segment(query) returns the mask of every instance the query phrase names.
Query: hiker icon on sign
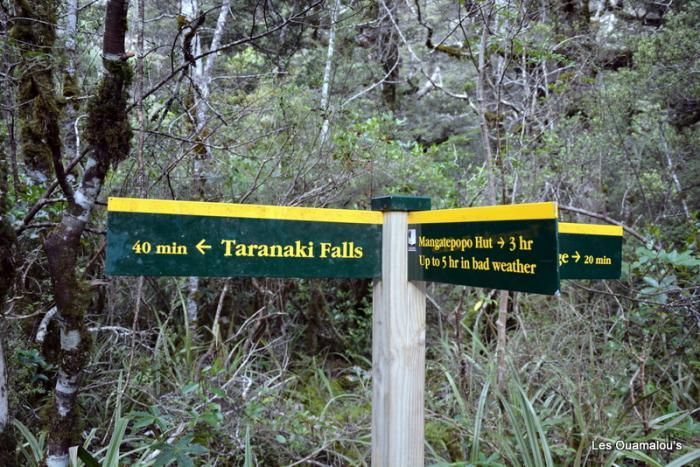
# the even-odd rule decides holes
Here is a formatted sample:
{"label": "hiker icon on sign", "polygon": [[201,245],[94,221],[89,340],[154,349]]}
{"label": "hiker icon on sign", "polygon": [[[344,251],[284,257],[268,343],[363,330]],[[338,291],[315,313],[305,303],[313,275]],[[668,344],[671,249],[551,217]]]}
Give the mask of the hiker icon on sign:
{"label": "hiker icon on sign", "polygon": [[416,229],[409,229],[408,232],[408,251],[411,252],[415,252],[416,250],[416,244],[417,240],[416,235]]}

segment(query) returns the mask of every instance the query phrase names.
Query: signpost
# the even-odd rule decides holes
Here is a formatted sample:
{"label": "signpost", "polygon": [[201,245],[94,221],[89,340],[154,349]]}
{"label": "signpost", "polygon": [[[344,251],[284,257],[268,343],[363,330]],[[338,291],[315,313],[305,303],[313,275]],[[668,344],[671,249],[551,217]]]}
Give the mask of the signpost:
{"label": "signpost", "polygon": [[619,279],[621,274],[622,239],[623,231],[622,227],[616,226],[569,223],[559,223],[559,267],[561,279]]}
{"label": "signpost", "polygon": [[410,212],[408,218],[408,231],[409,279],[421,280],[545,294],[556,294],[559,289],[559,277],[557,257],[557,207],[555,202],[516,205]]}
{"label": "signpost", "polygon": [[384,211],[382,255],[382,276],[373,282],[372,353],[372,467],[423,467],[424,460],[425,316],[426,299],[424,282],[410,282],[407,274],[408,254],[406,249],[407,221],[411,211],[430,209],[430,198],[401,196],[389,196],[372,199],[372,208]]}
{"label": "signpost", "polygon": [[378,212],[331,209],[287,207],[123,198],[110,198],[108,202],[108,217],[106,273],[110,275],[197,276],[235,276],[372,278],[381,275],[381,234],[382,214]]}
{"label": "signpost", "polygon": [[374,278],[372,348],[373,399],[372,404],[372,466],[423,466],[424,458],[425,310],[425,281],[431,281],[544,294],[557,294],[560,278],[620,278],[622,227],[558,223],[556,202],[430,211],[430,198],[391,196],[372,199],[373,211],[361,211],[122,198],[109,198],[106,273],[112,275],[317,277]]}

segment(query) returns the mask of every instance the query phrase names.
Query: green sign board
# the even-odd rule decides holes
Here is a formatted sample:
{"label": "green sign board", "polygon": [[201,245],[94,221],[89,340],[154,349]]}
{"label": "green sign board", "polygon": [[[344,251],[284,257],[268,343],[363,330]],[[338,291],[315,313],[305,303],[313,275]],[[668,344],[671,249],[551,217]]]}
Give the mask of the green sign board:
{"label": "green sign board", "polygon": [[619,279],[621,274],[621,257],[623,228],[616,226],[567,223],[559,223],[559,253],[560,275],[561,279]]}
{"label": "green sign board", "polygon": [[557,215],[556,202],[517,205],[411,212],[408,217],[408,233],[409,279],[466,285],[545,294],[556,294],[559,290]]}
{"label": "green sign board", "polygon": [[228,277],[239,276],[294,277],[371,278],[381,276],[381,254],[382,216],[381,212],[331,209],[268,206],[123,198],[110,198],[108,202],[108,218],[106,271],[107,275],[210,276]]}

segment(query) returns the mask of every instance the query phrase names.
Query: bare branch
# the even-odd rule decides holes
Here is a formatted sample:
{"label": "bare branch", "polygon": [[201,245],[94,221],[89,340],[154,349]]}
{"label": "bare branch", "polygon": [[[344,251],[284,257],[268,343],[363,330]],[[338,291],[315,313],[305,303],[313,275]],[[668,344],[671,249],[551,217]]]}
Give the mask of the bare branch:
{"label": "bare branch", "polygon": [[583,209],[570,206],[564,206],[560,205],[559,208],[568,211],[574,212],[602,220],[614,225],[620,226],[631,235],[640,241],[646,244],[652,244],[654,249],[658,250],[660,247],[656,245],[653,241],[645,237],[634,229],[622,223],[611,218],[606,215],[593,212]]}
{"label": "bare branch", "polygon": [[[323,3],[324,0],[319,0],[291,16],[273,27],[262,32],[251,36],[228,43],[193,57],[195,61],[215,53],[258,40],[271,34],[283,28],[288,24],[296,21],[312,9]],[[149,90],[143,94],[143,99],[147,98],[168,83],[171,79],[191,65],[188,62],[172,70],[170,74],[163,79]],[[136,104],[134,103],[127,108],[127,112],[132,110]]]}

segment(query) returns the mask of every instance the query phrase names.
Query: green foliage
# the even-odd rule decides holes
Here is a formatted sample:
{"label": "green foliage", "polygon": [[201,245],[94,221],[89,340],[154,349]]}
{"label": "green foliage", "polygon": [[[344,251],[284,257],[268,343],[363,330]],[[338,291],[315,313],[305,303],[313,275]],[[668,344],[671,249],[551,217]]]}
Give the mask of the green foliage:
{"label": "green foliage", "polygon": [[[600,12],[617,16],[615,37],[604,35],[604,23],[572,3],[572,11],[508,2],[493,13],[487,51],[486,114],[499,157],[495,162],[498,188],[513,202],[551,199],[618,219],[654,241],[646,246],[626,234],[623,280],[604,283],[565,283],[557,300],[520,294],[507,322],[509,378],[502,393],[495,386],[495,301],[489,291],[430,285],[427,319],[426,463],[437,466],[689,464],[698,460],[700,380],[700,351],[697,347],[700,168],[696,155],[700,133],[693,104],[699,99],[700,3],[673,2],[656,28],[646,28],[623,17],[632,6]],[[219,309],[221,280],[201,280],[196,299],[201,312],[199,330],[187,323],[186,282],[182,279],[146,278],[135,316],[135,282],[128,278],[105,278],[102,270],[105,211],[97,206],[81,243],[78,272],[94,295],[86,317],[95,341],[78,404],[87,430],[71,458],[89,465],[287,465],[297,462],[327,465],[366,465],[370,462],[371,380],[371,283],[356,281],[232,279]],[[389,113],[380,98],[385,74],[375,36],[376,4],[345,4],[338,26],[328,109],[321,109],[321,89],[328,52],[329,5],[252,43],[228,48],[216,56],[206,118],[207,161],[203,161],[207,200],[366,209],[372,196],[391,193],[431,196],[435,209],[484,204],[489,176],[478,118],[477,71],[471,59],[479,48],[484,17],[475,10],[487,4],[461,2],[461,11],[442,1],[423,7],[423,26],[404,5],[397,5],[400,56],[397,109]],[[193,68],[174,72],[181,65],[179,4],[146,5],[145,92],[144,174],[148,198],[192,199],[194,137],[196,82]],[[3,310],[8,312],[12,411],[27,424],[15,422],[20,466],[40,463],[47,437],[35,417],[38,406],[52,404],[43,387],[51,387],[56,367],[31,344],[41,313],[53,300],[41,242],[48,228],[63,217],[67,204],[57,190],[32,221],[43,227],[26,229],[18,239],[18,279]],[[99,145],[112,162],[122,161],[107,177],[100,197],[140,194],[138,164],[128,141],[139,124],[135,111],[124,113],[132,75],[128,61],[110,64],[107,74],[115,80],[97,85],[103,73],[99,46],[92,33],[102,28],[103,11],[100,3],[80,11],[79,28],[80,83],[65,80],[62,92],[70,96],[79,87],[92,97],[88,119],[60,122],[64,156]],[[20,48],[54,19],[44,23],[15,22],[6,51],[18,82],[3,81],[15,99],[2,104],[28,128],[20,149],[46,161],[47,117],[62,119],[61,102],[29,100],[60,88],[47,70],[64,65],[63,47]],[[240,5],[221,41],[231,44],[296,11],[295,2],[276,2],[262,13],[252,5]],[[10,180],[8,220],[15,228],[47,191],[27,176],[28,159]],[[684,442],[683,452],[596,452],[590,448],[594,440],[650,441],[669,437]],[[209,10],[200,37],[206,50],[216,14]],[[435,51],[424,48],[426,24],[442,42]],[[423,86],[439,66],[441,89]],[[128,387],[113,384],[130,364]],[[329,139],[320,141],[323,122],[329,122]],[[0,132],[9,141],[9,122],[3,120]],[[73,148],[77,124],[82,147]],[[610,63],[609,57],[625,56],[625,63]],[[81,162],[74,176],[87,170]]]}
{"label": "green foliage", "polygon": [[37,383],[40,381],[48,381],[47,373],[55,370],[55,365],[49,363],[45,360],[43,355],[36,349],[23,349],[19,348],[15,350],[15,357],[20,365],[20,371],[24,370],[28,372],[33,383]]}
{"label": "green foliage", "polygon": [[395,118],[389,114],[383,114],[353,123],[347,130],[335,132],[334,141],[336,149],[334,157],[358,174],[353,184],[364,191],[381,188],[377,193],[418,194],[434,197],[437,207],[455,206],[461,198],[461,191],[469,189],[477,191],[477,186],[465,187],[459,176],[463,171],[455,148],[447,145],[424,147],[418,143],[399,139],[403,133],[406,122]]}
{"label": "green foliage", "polygon": [[21,421],[14,419],[12,423],[20,433],[24,441],[20,446],[21,454],[26,464],[32,466],[39,466],[44,456],[46,440],[46,433],[41,432],[37,438]]}
{"label": "green foliage", "polygon": [[171,427],[171,417],[161,414],[160,410],[157,405],[153,405],[148,408],[148,411],[131,411],[130,416],[134,419],[134,423],[132,427],[135,430],[152,426],[159,429],[162,432],[168,431]]}
{"label": "green foliage", "polygon": [[187,435],[172,444],[166,443],[157,444],[152,447],[161,451],[155,460],[154,467],[163,467],[171,464],[174,462],[181,467],[193,467],[195,465],[190,456],[192,455],[196,456],[208,453],[208,450],[200,444],[194,443],[192,435]]}
{"label": "green foliage", "polygon": [[676,459],[665,467],[681,467],[687,465],[691,465],[691,462],[696,461],[694,460],[700,459],[700,449],[697,449],[684,455]]}
{"label": "green foliage", "polygon": [[262,68],[265,64],[264,57],[252,47],[247,47],[242,50],[227,57],[226,60],[225,67],[229,72],[236,73],[248,73],[262,71]]}
{"label": "green foliage", "polygon": [[102,465],[104,467],[118,467],[120,463],[120,455],[119,453],[121,444],[130,419],[120,417],[115,421],[114,428],[110,441],[107,447],[107,451],[103,460]]}

